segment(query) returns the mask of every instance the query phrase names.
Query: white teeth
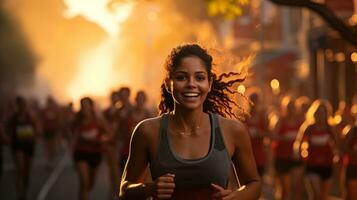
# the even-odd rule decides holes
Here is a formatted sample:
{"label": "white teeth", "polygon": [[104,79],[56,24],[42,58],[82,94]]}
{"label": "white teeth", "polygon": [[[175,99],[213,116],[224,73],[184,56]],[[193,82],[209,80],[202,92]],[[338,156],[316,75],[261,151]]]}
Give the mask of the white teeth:
{"label": "white teeth", "polygon": [[184,93],[184,96],[189,97],[197,97],[200,95],[197,93]]}

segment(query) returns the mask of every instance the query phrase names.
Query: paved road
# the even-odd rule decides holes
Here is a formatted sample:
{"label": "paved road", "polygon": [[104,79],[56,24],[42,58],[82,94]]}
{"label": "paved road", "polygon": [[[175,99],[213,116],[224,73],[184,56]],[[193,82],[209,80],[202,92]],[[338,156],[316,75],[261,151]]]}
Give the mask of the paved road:
{"label": "paved road", "polygon": [[[48,166],[44,156],[43,145],[39,142],[37,143],[35,152],[33,164],[31,171],[29,189],[27,199],[32,200],[78,200],[78,191],[79,183],[77,174],[73,165],[72,159],[68,151],[61,150],[54,160],[54,167],[50,168]],[[2,177],[0,181],[0,200],[16,200],[15,177],[15,171],[10,151],[8,147],[3,148],[4,168],[2,173]],[[110,189],[110,185],[108,177],[108,169],[103,161],[98,172],[97,180],[93,190],[90,195],[90,199],[96,200],[97,199],[111,199]]]}
{"label": "paved road", "polygon": [[[62,149],[55,159],[53,169],[49,168],[45,159],[42,144],[38,143],[36,147],[33,166],[31,172],[30,182],[28,196],[29,200],[78,200],[78,193],[79,183],[77,174],[73,164],[72,159],[68,151]],[[9,148],[5,147],[2,152],[4,156],[4,168],[1,180],[0,181],[0,200],[16,200],[15,181],[15,172]],[[104,159],[99,168],[96,183],[90,195],[90,200],[113,200],[112,196],[110,193],[110,185],[108,175],[108,169]],[[263,189],[263,199],[271,200],[274,199],[274,192],[273,185],[268,183],[272,183],[273,179],[269,176],[264,178],[265,182]],[[330,199],[340,199],[335,196],[330,196]],[[333,191],[337,189],[335,185]]]}

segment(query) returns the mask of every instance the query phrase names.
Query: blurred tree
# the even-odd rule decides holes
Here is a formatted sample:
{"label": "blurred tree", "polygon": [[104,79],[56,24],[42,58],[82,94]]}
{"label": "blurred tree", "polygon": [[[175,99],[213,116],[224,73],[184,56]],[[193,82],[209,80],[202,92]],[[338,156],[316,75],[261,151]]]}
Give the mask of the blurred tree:
{"label": "blurred tree", "polygon": [[[331,28],[335,30],[340,34],[343,39],[356,46],[357,46],[357,31],[356,22],[352,25],[346,23],[340,18],[328,7],[324,4],[315,2],[312,0],[268,0],[278,5],[286,6],[306,8],[312,11],[320,16]],[[239,16],[242,14],[241,6],[247,4],[250,0],[205,0],[207,3],[207,10],[209,14],[213,16],[222,15],[226,17],[231,18]]]}
{"label": "blurred tree", "polygon": [[14,90],[20,86],[31,84],[34,79],[36,59],[24,36],[14,21],[14,20],[9,17],[10,15],[0,6],[0,70],[0,93],[11,90]]}
{"label": "blurred tree", "polygon": [[233,19],[237,16],[243,15],[242,14],[242,9],[241,7],[248,4],[249,2],[249,0],[206,0],[207,2],[207,10],[209,15],[212,16],[218,15],[221,14],[226,18],[229,19]]}

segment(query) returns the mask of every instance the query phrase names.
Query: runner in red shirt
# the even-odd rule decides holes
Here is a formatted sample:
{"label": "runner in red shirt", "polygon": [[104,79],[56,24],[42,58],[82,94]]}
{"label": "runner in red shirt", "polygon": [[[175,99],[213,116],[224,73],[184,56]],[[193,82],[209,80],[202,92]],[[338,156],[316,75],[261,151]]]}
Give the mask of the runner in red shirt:
{"label": "runner in red shirt", "polygon": [[251,142],[256,163],[259,175],[263,176],[266,166],[266,149],[264,141],[265,138],[267,138],[267,120],[265,111],[262,107],[260,97],[257,92],[251,92],[253,93],[249,95],[249,98],[253,105],[251,106],[250,111],[250,115],[251,115],[246,121],[251,139]]}
{"label": "runner in red shirt", "polygon": [[103,148],[103,144],[109,140],[111,136],[111,132],[108,126],[104,120],[97,117],[94,110],[94,104],[93,100],[88,97],[86,97],[80,100],[81,106],[80,111],[78,112],[75,120],[73,125],[74,141],[74,160],[79,174],[80,184],[80,190],[79,199],[83,200],[88,199],[88,195],[94,184],[97,169],[100,163],[102,158]]}
{"label": "runner in red shirt", "polygon": [[[327,199],[331,189],[332,181],[331,179],[333,171],[333,162],[334,154],[337,150],[338,138],[337,134],[333,127],[329,124],[328,120],[331,116],[332,108],[329,102],[324,100],[315,100],[310,107],[307,113],[305,121],[301,128],[296,141],[297,146],[304,148],[301,154],[306,160],[306,172],[312,186],[314,199]],[[306,151],[307,146],[307,153]]]}
{"label": "runner in red shirt", "polygon": [[[300,126],[302,123],[299,119],[297,110],[295,106],[295,100],[288,96],[283,98],[281,106],[281,110],[280,117],[273,131],[274,148],[275,164],[275,169],[279,178],[282,188],[282,192],[281,199],[284,200],[291,199],[292,196],[295,199],[301,199],[301,189],[302,181],[301,177],[303,174],[303,164],[300,158],[294,156],[293,145],[299,130]],[[294,187],[294,192],[290,190]]]}

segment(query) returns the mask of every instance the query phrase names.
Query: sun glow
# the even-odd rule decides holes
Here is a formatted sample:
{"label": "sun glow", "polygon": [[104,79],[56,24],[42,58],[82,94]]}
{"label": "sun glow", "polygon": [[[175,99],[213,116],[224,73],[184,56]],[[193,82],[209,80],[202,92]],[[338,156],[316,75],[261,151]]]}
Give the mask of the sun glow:
{"label": "sun glow", "polygon": [[67,92],[70,98],[76,101],[84,95],[106,96],[110,90],[117,86],[120,80],[121,83],[129,81],[125,79],[125,76],[119,77],[119,73],[115,71],[114,62],[119,49],[118,45],[120,37],[119,38],[121,24],[127,20],[130,15],[134,5],[133,1],[128,1],[121,3],[116,3],[109,6],[110,0],[64,0],[68,7],[64,14],[65,17],[70,18],[80,15],[89,21],[95,23],[104,29],[108,33],[108,37],[103,40],[98,46],[82,54],[78,60],[79,67],[75,76],[68,88]]}
{"label": "sun glow", "polygon": [[[165,74],[163,64],[165,59],[172,48],[178,44],[189,42],[196,42],[211,50],[221,50],[228,53],[230,47],[225,46],[224,38],[231,32],[219,33],[209,17],[207,18],[205,8],[207,4],[203,1],[196,1],[193,7],[191,1],[180,1],[162,0],[158,1],[116,0],[65,0],[53,1],[37,0],[31,1],[21,0],[8,6],[9,14],[18,19],[36,55],[40,58],[36,68],[36,85],[32,84],[24,85],[21,91],[25,90],[29,95],[38,97],[44,103],[47,95],[52,95],[61,103],[71,102],[77,104],[79,98],[85,95],[93,98],[99,106],[106,106],[109,100],[109,95],[112,89],[117,89],[123,85],[132,88],[133,95],[137,90],[145,90],[148,94],[149,105],[156,105],[160,98],[160,90],[158,89]],[[235,69],[236,62],[223,62],[217,65],[217,72],[240,71]],[[225,54],[217,54],[226,60],[234,60],[235,54],[230,57]]]}
{"label": "sun glow", "polygon": [[110,4],[111,0],[63,0],[68,7],[64,14],[65,17],[70,18],[80,15],[88,20],[97,24],[103,28],[107,33],[111,35],[117,35],[120,31],[120,23],[124,22],[128,18],[131,13],[134,3],[133,1],[118,2]]}
{"label": "sun glow", "polygon": [[98,47],[87,52],[83,54],[79,61],[80,68],[77,72],[75,77],[68,89],[69,94],[72,99],[77,100],[84,95],[88,95],[92,94],[99,96],[106,96],[111,89],[120,82],[128,82],[125,76],[120,76],[115,72],[114,65],[114,60],[116,49],[116,42],[117,38],[113,37],[109,37],[102,42]]}

